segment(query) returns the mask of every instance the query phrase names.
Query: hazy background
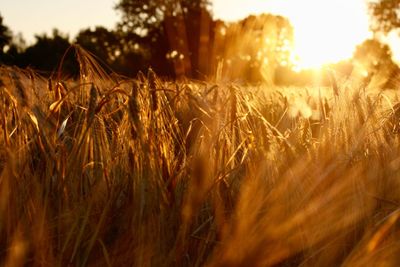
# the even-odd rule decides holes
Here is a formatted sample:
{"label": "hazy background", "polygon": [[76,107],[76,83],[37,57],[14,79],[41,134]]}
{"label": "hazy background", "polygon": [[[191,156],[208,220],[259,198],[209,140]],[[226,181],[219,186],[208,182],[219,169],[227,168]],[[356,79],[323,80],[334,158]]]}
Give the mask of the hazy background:
{"label": "hazy background", "polygon": [[[355,46],[371,36],[368,27],[368,17],[365,0],[289,0],[285,1],[277,0],[212,0],[214,18],[229,21],[242,19],[251,14],[269,13],[282,15],[289,18],[295,28],[296,46],[298,54],[302,55],[304,63],[307,67],[314,67],[321,64],[315,61],[315,56],[311,59],[310,53],[320,53],[319,61],[334,61],[338,58],[344,59],[352,55]],[[109,0],[81,0],[60,1],[42,0],[38,1],[24,0],[1,0],[0,5],[0,11],[4,19],[4,23],[10,27],[14,34],[21,33],[28,44],[33,43],[35,34],[50,33],[55,27],[64,33],[68,33],[72,37],[78,33],[80,29],[98,25],[111,28],[117,23],[120,16],[114,9],[117,1]],[[389,38],[396,62],[400,61],[399,38],[394,34]],[[335,42],[337,47],[326,46]]]}
{"label": "hazy background", "polygon": [[[156,23],[144,19],[138,14],[152,17],[152,9],[142,6],[146,3],[152,3],[159,8],[163,1],[126,1],[137,6],[133,10],[143,7],[142,11],[129,13],[126,9],[119,7],[118,11],[114,8],[123,1],[119,0],[53,1],[3,0],[0,4],[0,15],[4,19],[2,23],[9,29],[9,38],[11,46],[5,47],[4,63],[21,67],[29,67],[49,71],[53,70],[68,47],[74,43],[93,53],[103,62],[114,70],[132,76],[139,70],[145,70],[150,66],[163,75],[170,76],[184,75],[197,78],[215,76],[220,63],[224,64],[223,76],[233,79],[281,81],[282,76],[290,83],[309,77],[305,80],[314,81],[313,74],[306,75],[299,71],[308,70],[316,70],[328,66],[347,76],[356,72],[367,80],[381,70],[385,69],[385,76],[393,77],[397,70],[396,63],[400,63],[400,43],[397,28],[383,34],[375,29],[373,34],[370,30],[372,19],[367,0],[215,0],[207,1],[207,9],[192,9],[183,16],[172,16],[165,20],[154,16]],[[183,5],[192,5],[195,1],[182,1]],[[140,29],[149,32],[149,35],[140,33]],[[238,66],[248,66],[238,70]]]}

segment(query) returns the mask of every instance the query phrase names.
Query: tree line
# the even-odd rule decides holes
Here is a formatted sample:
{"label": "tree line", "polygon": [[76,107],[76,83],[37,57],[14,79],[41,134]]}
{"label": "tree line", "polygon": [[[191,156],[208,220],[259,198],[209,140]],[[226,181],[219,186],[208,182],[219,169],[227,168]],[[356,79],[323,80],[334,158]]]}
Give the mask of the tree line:
{"label": "tree line", "polygon": [[[71,41],[69,37],[55,29],[51,35],[35,35],[35,42],[27,47],[21,36],[12,34],[11,30],[3,23],[3,19],[0,15],[0,63],[24,68],[28,67],[43,71],[44,74],[50,75],[62,61],[64,71],[72,76],[78,74],[79,68],[71,45],[79,45],[92,54],[104,68],[129,76],[134,76],[139,71],[144,71],[151,67],[161,76],[176,77],[182,76],[199,79],[225,77],[229,79],[255,82],[263,80],[272,83],[308,83],[313,73],[304,71],[300,74],[294,72],[291,60],[291,53],[293,45],[293,28],[288,20],[280,16],[268,14],[257,16],[250,16],[238,22],[230,23],[213,19],[211,2],[206,0],[120,0],[115,7],[121,14],[121,20],[113,30],[99,26],[82,30]],[[347,74],[357,68],[367,76],[378,72],[384,66],[392,71],[397,71],[396,66],[391,59],[390,47],[381,43],[376,38],[365,42],[358,47],[351,62],[342,62],[331,67]],[[369,5],[373,18],[371,28],[376,33],[386,34],[398,28],[400,24],[398,19],[399,1],[380,0]],[[362,65],[364,69],[358,67]]]}

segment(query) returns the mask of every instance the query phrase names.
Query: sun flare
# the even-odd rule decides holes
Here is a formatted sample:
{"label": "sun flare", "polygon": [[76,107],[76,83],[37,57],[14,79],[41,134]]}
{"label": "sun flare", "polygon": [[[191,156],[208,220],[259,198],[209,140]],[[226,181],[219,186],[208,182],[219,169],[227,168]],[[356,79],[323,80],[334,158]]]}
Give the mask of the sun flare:
{"label": "sun flare", "polygon": [[227,13],[226,4],[227,0],[214,0],[215,7],[215,11],[221,18],[233,21],[245,17],[249,14],[253,14],[270,13],[284,16],[288,18],[294,27],[295,43],[293,59],[299,69],[312,68],[318,68],[325,64],[337,62],[351,57],[356,46],[371,36],[368,25],[369,25],[367,9],[365,0],[305,0],[301,1],[295,0],[289,0],[285,1],[277,0],[248,0],[244,6],[242,0],[229,0],[230,6],[236,6],[241,8],[231,9]]}
{"label": "sun flare", "polygon": [[295,53],[298,67],[303,68],[315,68],[320,67],[325,64],[337,62],[351,57],[356,46],[369,37],[368,24],[368,17],[365,8],[364,3],[360,1],[327,1],[309,0],[307,5],[303,4],[297,8],[302,8],[301,14],[292,10],[288,15],[295,29]]}

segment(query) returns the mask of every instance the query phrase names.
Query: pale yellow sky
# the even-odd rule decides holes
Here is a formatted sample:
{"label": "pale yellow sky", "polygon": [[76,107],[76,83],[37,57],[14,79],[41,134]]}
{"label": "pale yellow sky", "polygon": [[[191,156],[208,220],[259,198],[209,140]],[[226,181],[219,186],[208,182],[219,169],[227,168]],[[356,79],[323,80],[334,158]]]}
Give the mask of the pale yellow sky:
{"label": "pale yellow sky", "polygon": [[31,44],[34,40],[34,34],[51,33],[52,29],[56,28],[60,30],[64,33],[68,33],[72,39],[81,29],[93,26],[100,25],[111,28],[114,27],[119,19],[119,17],[114,8],[118,0],[0,0],[0,14],[3,16],[5,24],[10,27],[14,34],[22,33],[25,39]]}

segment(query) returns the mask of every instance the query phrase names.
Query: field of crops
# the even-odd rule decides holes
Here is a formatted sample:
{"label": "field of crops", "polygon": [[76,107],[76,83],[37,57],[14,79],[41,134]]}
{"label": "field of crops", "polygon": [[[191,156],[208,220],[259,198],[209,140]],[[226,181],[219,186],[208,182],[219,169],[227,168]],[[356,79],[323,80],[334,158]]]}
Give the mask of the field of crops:
{"label": "field of crops", "polygon": [[13,266],[400,266],[400,140],[400,110],[396,94],[355,85],[339,78],[328,88],[281,88],[266,86],[249,86],[216,82],[181,81],[173,82],[161,79],[151,70],[133,80],[116,75],[107,75],[84,51],[78,51],[81,68],[80,79],[70,80],[57,73],[49,80],[32,71],[5,67],[0,69],[0,265]]}

